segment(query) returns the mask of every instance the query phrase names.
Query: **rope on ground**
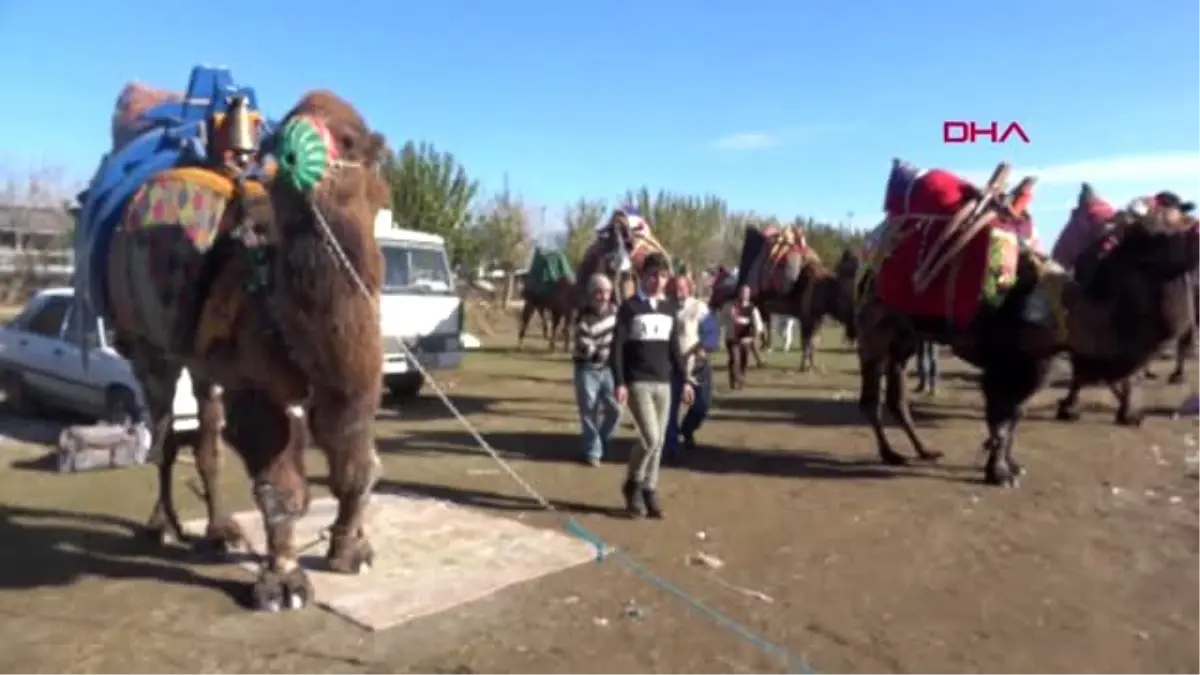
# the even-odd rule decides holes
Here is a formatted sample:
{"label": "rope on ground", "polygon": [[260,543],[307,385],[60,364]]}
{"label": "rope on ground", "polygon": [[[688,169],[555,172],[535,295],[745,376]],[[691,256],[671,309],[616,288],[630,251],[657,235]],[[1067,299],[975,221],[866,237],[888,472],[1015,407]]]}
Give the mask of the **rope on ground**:
{"label": "rope on ground", "polygon": [[[406,344],[401,340],[401,347],[407,360],[415,367],[441,401],[486,454],[516,483],[545,510],[558,518],[565,530],[595,548],[597,564],[612,559],[660,590],[683,601],[693,610],[785,664],[793,672],[807,674],[816,672],[804,658],[796,656],[716,609],[691,595],[677,585],[658,575],[637,561],[628,553],[606,543],[599,535],[583,526],[577,519],[561,511],[535,488],[499,454],[457,407],[437,382],[422,365]],[[329,251],[345,270],[352,281],[366,297],[371,298],[371,292],[352,265],[319,209],[312,203],[311,208],[326,240]]]}

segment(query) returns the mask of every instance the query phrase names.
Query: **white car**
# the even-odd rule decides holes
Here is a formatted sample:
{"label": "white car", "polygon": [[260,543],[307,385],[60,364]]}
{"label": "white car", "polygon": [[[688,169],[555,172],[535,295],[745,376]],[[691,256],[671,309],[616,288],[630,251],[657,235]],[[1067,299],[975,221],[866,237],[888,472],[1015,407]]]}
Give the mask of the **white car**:
{"label": "white car", "polygon": [[[72,337],[76,335],[73,320],[74,289],[68,287],[46,289],[33,297],[23,311],[0,329],[0,386],[12,406],[27,409],[35,405],[72,412],[117,424],[140,418],[145,406],[144,396],[130,365],[111,345],[111,333],[105,329],[102,318],[89,327],[85,337],[91,345],[89,367],[84,370],[79,349]],[[198,412],[189,375],[185,368],[177,385],[174,403],[174,431],[183,432],[198,429]]]}

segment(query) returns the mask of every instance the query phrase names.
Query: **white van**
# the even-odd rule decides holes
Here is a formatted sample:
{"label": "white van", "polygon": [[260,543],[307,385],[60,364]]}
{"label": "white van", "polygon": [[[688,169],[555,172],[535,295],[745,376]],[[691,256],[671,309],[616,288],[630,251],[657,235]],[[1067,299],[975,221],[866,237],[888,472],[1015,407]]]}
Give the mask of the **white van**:
{"label": "white van", "polygon": [[463,304],[457,293],[447,257],[444,238],[433,234],[396,227],[390,211],[382,209],[375,219],[375,235],[384,255],[385,269],[381,303],[381,327],[384,351],[384,386],[396,398],[408,398],[418,395],[424,379],[411,362],[401,346],[405,345],[425,370],[431,372],[458,368],[462,362],[464,315]]}

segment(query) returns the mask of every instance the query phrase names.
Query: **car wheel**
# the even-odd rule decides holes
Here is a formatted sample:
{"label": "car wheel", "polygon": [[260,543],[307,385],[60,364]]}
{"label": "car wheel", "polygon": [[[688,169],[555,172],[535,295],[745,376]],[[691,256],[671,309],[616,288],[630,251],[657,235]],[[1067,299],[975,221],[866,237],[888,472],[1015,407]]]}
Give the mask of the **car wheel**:
{"label": "car wheel", "polygon": [[0,376],[0,391],[3,395],[3,406],[9,411],[18,415],[26,415],[37,411],[26,384],[20,373],[13,371],[4,371]]}
{"label": "car wheel", "polygon": [[406,374],[389,380],[387,384],[389,392],[394,399],[403,401],[412,399],[417,397],[423,385],[424,378],[419,374]]}
{"label": "car wheel", "polygon": [[126,387],[116,385],[108,388],[106,393],[104,413],[102,421],[117,426],[132,426],[139,418],[139,411],[135,395]]}

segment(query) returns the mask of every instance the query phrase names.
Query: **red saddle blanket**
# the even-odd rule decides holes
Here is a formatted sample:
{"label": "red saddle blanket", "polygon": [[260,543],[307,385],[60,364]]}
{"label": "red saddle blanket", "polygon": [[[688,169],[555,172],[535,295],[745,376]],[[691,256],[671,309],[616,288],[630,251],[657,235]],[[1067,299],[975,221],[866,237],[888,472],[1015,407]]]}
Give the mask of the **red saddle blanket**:
{"label": "red saddle blanket", "polygon": [[813,259],[815,254],[808,245],[802,230],[794,228],[767,227],[763,232],[767,239],[767,245],[762,254],[761,272],[758,276],[758,292],[783,294],[790,291],[791,287],[803,266]]}
{"label": "red saddle blanket", "polygon": [[998,305],[1015,282],[1020,243],[1016,231],[1022,223],[1006,223],[986,227],[971,238],[955,257],[948,261],[924,289],[916,289],[913,274],[924,264],[934,243],[940,239],[952,216],[977,188],[945,170],[931,170],[917,177],[903,193],[890,195],[885,206],[890,218],[881,235],[876,282],[877,293],[882,302],[905,314],[916,317],[947,319],[959,329],[966,329],[984,304]]}

